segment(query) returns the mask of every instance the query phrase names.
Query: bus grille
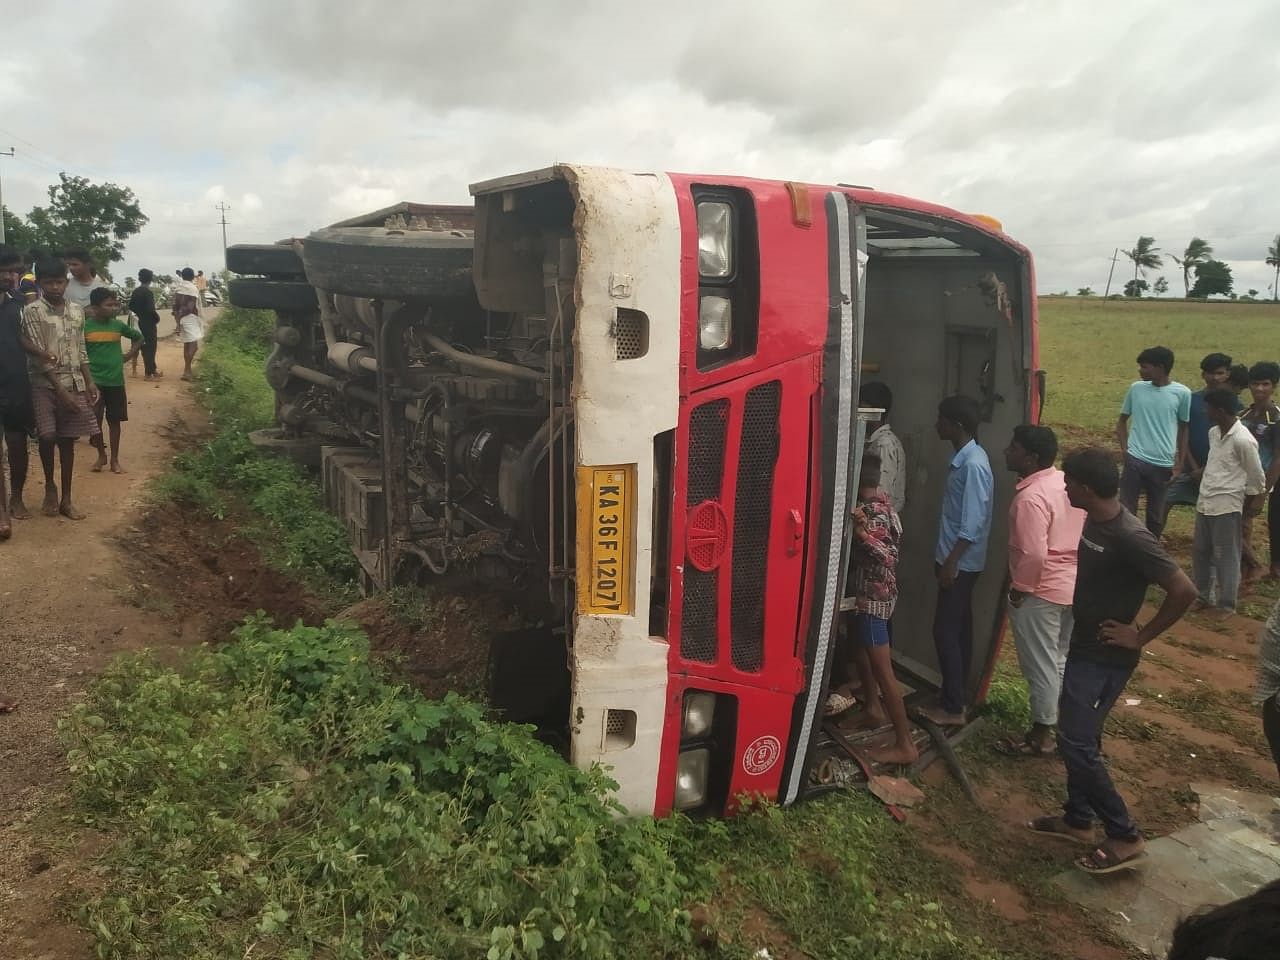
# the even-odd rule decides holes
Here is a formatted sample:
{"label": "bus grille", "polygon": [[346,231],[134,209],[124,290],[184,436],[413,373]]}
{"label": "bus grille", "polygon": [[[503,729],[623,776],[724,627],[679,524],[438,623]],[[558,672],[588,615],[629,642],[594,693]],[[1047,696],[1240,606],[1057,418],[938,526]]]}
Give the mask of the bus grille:
{"label": "bus grille", "polygon": [[744,671],[757,671],[762,667],[764,640],[764,599],[774,473],[779,450],[778,421],[782,383],[773,381],[752,388],[745,397],[737,474],[732,547],[731,652],[734,667]]}
{"label": "bus grille", "polygon": [[[702,405],[691,412],[689,422],[688,478],[686,510],[710,499],[719,499],[722,489],[728,402],[726,397]],[[687,660],[710,663],[716,659],[718,627],[717,616],[719,590],[717,570],[701,571],[685,563],[681,634],[681,656]]]}

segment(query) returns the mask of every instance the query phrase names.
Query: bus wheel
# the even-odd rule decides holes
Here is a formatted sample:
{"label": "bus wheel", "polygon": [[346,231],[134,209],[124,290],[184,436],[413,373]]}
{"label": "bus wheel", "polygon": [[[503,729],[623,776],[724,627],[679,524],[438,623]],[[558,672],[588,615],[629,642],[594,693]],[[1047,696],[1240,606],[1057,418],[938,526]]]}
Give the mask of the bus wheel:
{"label": "bus wheel", "polygon": [[471,270],[473,239],[469,233],[460,231],[400,230],[378,227],[323,228],[312,233],[303,243],[303,260],[309,281],[317,287],[336,293],[359,297],[395,300],[471,296],[473,291]]}

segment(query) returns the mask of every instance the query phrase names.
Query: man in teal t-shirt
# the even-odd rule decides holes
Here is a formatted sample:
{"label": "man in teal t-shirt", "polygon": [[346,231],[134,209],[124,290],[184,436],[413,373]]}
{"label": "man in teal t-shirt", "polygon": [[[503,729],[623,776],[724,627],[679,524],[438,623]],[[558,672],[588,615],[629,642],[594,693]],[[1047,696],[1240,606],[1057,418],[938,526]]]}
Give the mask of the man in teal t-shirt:
{"label": "man in teal t-shirt", "polygon": [[1191,393],[1190,388],[1169,379],[1175,356],[1171,350],[1161,345],[1145,349],[1138,355],[1137,362],[1141,379],[1131,385],[1124,399],[1115,432],[1125,459],[1118,496],[1124,507],[1136,516],[1140,492],[1146,494],[1146,527],[1159,539],[1166,519],[1165,496],[1170,483],[1177,477],[1188,456],[1188,422],[1190,417]]}
{"label": "man in teal t-shirt", "polygon": [[[98,386],[100,395],[94,411],[100,427],[104,414],[107,420],[110,446],[110,468],[113,473],[123,473],[119,459],[121,423],[128,419],[128,403],[124,383],[124,363],[139,354],[143,340],[141,332],[118,318],[121,306],[117,293],[110,288],[100,287],[92,290],[84,324],[84,337],[91,375]],[[106,447],[100,434],[91,440],[98,451],[98,461],[91,469],[97,473],[108,465]],[[122,337],[128,337],[134,343],[127,355],[121,353]]]}

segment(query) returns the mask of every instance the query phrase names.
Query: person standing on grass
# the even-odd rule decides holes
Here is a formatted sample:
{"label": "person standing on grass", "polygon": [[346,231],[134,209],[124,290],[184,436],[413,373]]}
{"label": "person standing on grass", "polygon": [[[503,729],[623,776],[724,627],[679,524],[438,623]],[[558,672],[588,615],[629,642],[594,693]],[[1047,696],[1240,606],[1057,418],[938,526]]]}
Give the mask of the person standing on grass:
{"label": "person standing on grass", "polygon": [[896,735],[892,744],[867,750],[870,758],[879,763],[910,764],[918,758],[903,698],[893,669],[889,623],[897,598],[896,568],[903,529],[888,494],[881,489],[881,461],[877,454],[869,451],[863,454],[858,492],[858,504],[852,512],[851,593],[855,600],[855,609],[847,618],[848,632],[852,640],[853,665],[860,680],[866,707],[859,724],[870,729],[884,725],[886,713]]}
{"label": "person standing on grass", "polygon": [[1229,389],[1220,388],[1206,392],[1205,401],[1206,410],[1212,426],[1209,432],[1210,448],[1200,485],[1193,541],[1193,574],[1201,605],[1210,606],[1216,579],[1216,607],[1226,613],[1234,612],[1240,583],[1242,518],[1251,519],[1260,512],[1266,487],[1266,478],[1256,442],[1235,413],[1236,398]]}
{"label": "person standing on grass", "polygon": [[[1208,457],[1210,422],[1205,409],[1204,398],[1207,391],[1227,386],[1233,359],[1224,353],[1210,353],[1202,359],[1200,366],[1204,387],[1191,394],[1187,433],[1187,455],[1179,475],[1167,488],[1165,502],[1166,521],[1171,507],[1179,505],[1196,506],[1200,481]],[[1237,412],[1244,406],[1237,400]]]}
{"label": "person standing on grass", "polygon": [[[1110,777],[1101,754],[1101,739],[1105,720],[1136,668],[1143,648],[1179,620],[1197,597],[1195,586],[1161,546],[1155,535],[1118,501],[1119,480],[1111,453],[1094,447],[1069,454],[1062,465],[1069,502],[1087,515],[1079,547],[1076,583],[1073,598],[1074,625],[1061,689],[1057,743],[1067,773],[1067,798],[1061,814],[1042,815],[1026,824],[1034,832],[1093,845],[1095,816],[1101,820],[1107,838],[1075,863],[1080,869],[1093,874],[1108,873],[1131,864],[1143,855],[1144,839]],[[1150,584],[1158,584],[1166,595],[1155,615],[1145,625],[1136,622]]]}
{"label": "person standing on grass", "polygon": [[139,284],[132,293],[129,300],[129,310],[138,318],[139,328],[143,338],[141,352],[144,365],[144,379],[153,380],[163,376],[156,366],[156,355],[158,340],[158,324],[160,319],[157,311],[154,291],[150,288],[155,276],[150,269],[144,268],[137,273]]}
{"label": "person standing on grass", "polygon": [[[64,298],[68,270],[62,260],[50,258],[37,263],[36,274],[42,297],[23,308],[23,345],[29,354],[32,405],[45,479],[45,496],[42,511],[47,516],[61,515],[74,520],[83,519],[85,515],[73,504],[71,493],[73,476],[75,441],[81,436],[100,434],[91,411],[99,396],[91,374],[83,334],[83,314],[79,307]],[[61,465],[61,496],[54,480],[55,452]]]}
{"label": "person standing on grass", "polygon": [[4,474],[0,470],[0,541],[7,540],[12,536],[12,519],[28,519],[31,515],[22,499],[28,467],[28,437],[34,433],[26,352],[21,343],[23,301],[17,290],[24,268],[23,260],[16,250],[0,246],[0,456],[7,449],[10,489],[6,491]]}
{"label": "person standing on grass", "polygon": [[866,443],[866,450],[877,455],[880,460],[880,487],[888,496],[896,513],[901,514],[905,506],[907,476],[905,451],[901,442],[889,426],[889,416],[893,402],[892,392],[886,384],[879,382],[867,382],[860,387],[859,406],[883,409],[880,419],[875,424],[868,424],[869,433]]}
{"label": "person standing on grass", "polygon": [[984,568],[992,520],[994,481],[988,456],[975,438],[980,415],[977,402],[965,396],[950,396],[940,402],[935,428],[939,437],[950,444],[954,451],[945,482],[938,538],[935,551],[935,570],[938,590],[932,631],[942,679],[940,704],[922,709],[921,713],[936,724],[953,727],[965,723],[966,693],[973,648],[972,596],[978,578]]}
{"label": "person standing on grass", "polygon": [[1086,515],[1068,501],[1063,474],[1054,467],[1059,443],[1049,427],[1026,425],[1016,427],[1005,453],[1006,466],[1020,477],[1009,510],[1009,575],[1008,614],[1021,671],[1028,684],[1032,727],[1021,737],[997,741],[996,750],[1009,755],[1042,757],[1052,754],[1060,690],[1073,624],[1071,607],[1075,585],[1078,546]]}
{"label": "person standing on grass", "polygon": [[[1280,409],[1274,401],[1274,393],[1280,377],[1280,364],[1268,361],[1254,363],[1249,370],[1249,388],[1252,402],[1240,415],[1240,421],[1256,441],[1259,456],[1266,474],[1266,487],[1271,493],[1267,506],[1267,518],[1270,553],[1269,575],[1273,578],[1280,577],[1280,502],[1274,490],[1280,477]],[[1262,565],[1253,548],[1252,541],[1253,522],[1251,517],[1246,521],[1243,533],[1243,565],[1245,583],[1252,583],[1262,576]]]}
{"label": "person standing on grass", "polygon": [[1162,534],[1166,513],[1164,500],[1171,481],[1177,479],[1187,458],[1188,423],[1190,412],[1191,391],[1184,385],[1169,379],[1175,356],[1171,350],[1161,345],[1142,350],[1137,359],[1140,380],[1133,383],[1126,394],[1116,428],[1116,435],[1124,456],[1124,468],[1120,483],[1120,502],[1132,513],[1137,514],[1139,493],[1146,494],[1146,525],[1157,538]]}
{"label": "person standing on grass", "polygon": [[[142,333],[119,319],[120,301],[114,290],[101,287],[93,291],[88,315],[84,324],[84,338],[92,376],[100,396],[94,407],[94,414],[100,430],[104,414],[108,425],[110,452],[109,466],[112,473],[123,473],[119,456],[122,423],[128,420],[128,404],[124,379],[124,363],[135,358],[141,349]],[[108,465],[107,448],[100,432],[94,444],[98,452],[98,460],[91,470],[99,472]],[[134,342],[126,355],[121,352],[122,337]]]}
{"label": "person standing on grass", "polygon": [[193,380],[192,365],[203,336],[203,327],[200,314],[199,293],[193,281],[195,274],[190,267],[180,270],[180,277],[172,287],[173,299],[172,314],[177,324],[178,337],[183,346],[184,370],[181,379],[185,381]]}

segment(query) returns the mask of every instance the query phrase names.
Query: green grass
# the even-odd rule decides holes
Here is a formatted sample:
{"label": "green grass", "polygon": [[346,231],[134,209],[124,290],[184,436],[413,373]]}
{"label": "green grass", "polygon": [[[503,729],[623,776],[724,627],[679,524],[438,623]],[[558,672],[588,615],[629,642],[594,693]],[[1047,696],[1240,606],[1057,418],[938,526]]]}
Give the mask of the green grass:
{"label": "green grass", "polygon": [[241,524],[242,532],[255,542],[267,562],[294,575],[319,594],[331,597],[338,606],[354,598],[357,566],[342,525],[322,508],[319,485],[296,464],[258,451],[249,440],[250,432],[274,424],[274,398],[264,378],[263,367],[270,349],[273,314],[227,306],[206,338],[197,368],[197,396],[208,409],[216,434],[198,449],[176,456],[171,470],[155,482],[157,495],[183,502],[216,519],[224,519],[236,508],[247,508],[247,518]]}
{"label": "green grass", "polygon": [[260,617],[248,620],[222,650],[189,653],[175,669],[138,655],[118,660],[61,724],[79,819],[112,838],[97,887],[79,910],[101,958],[456,958],[753,957],[761,945],[821,957],[854,956],[892,960],[983,960],[997,955],[977,937],[958,929],[942,899],[959,895],[945,871],[867,797],[837,795],[787,812],[761,805],[731,823],[621,817],[604,771],[575,769],[533,738],[531,728],[491,721],[481,708],[454,695],[432,702],[393,682],[371,659],[364,634],[345,624],[277,630]]}
{"label": "green grass", "polygon": [[1173,377],[1194,389],[1200,389],[1199,360],[1209,352],[1224,352],[1244,364],[1280,358],[1280,342],[1275,333],[1280,324],[1280,307],[1268,304],[1197,303],[1159,300],[1118,301],[1095,298],[1041,298],[1039,305],[1041,366],[1048,371],[1048,397],[1044,414],[1045,423],[1073,438],[1110,438],[1126,388],[1137,378],[1135,357],[1145,347],[1159,344],[1171,347],[1176,357]]}

